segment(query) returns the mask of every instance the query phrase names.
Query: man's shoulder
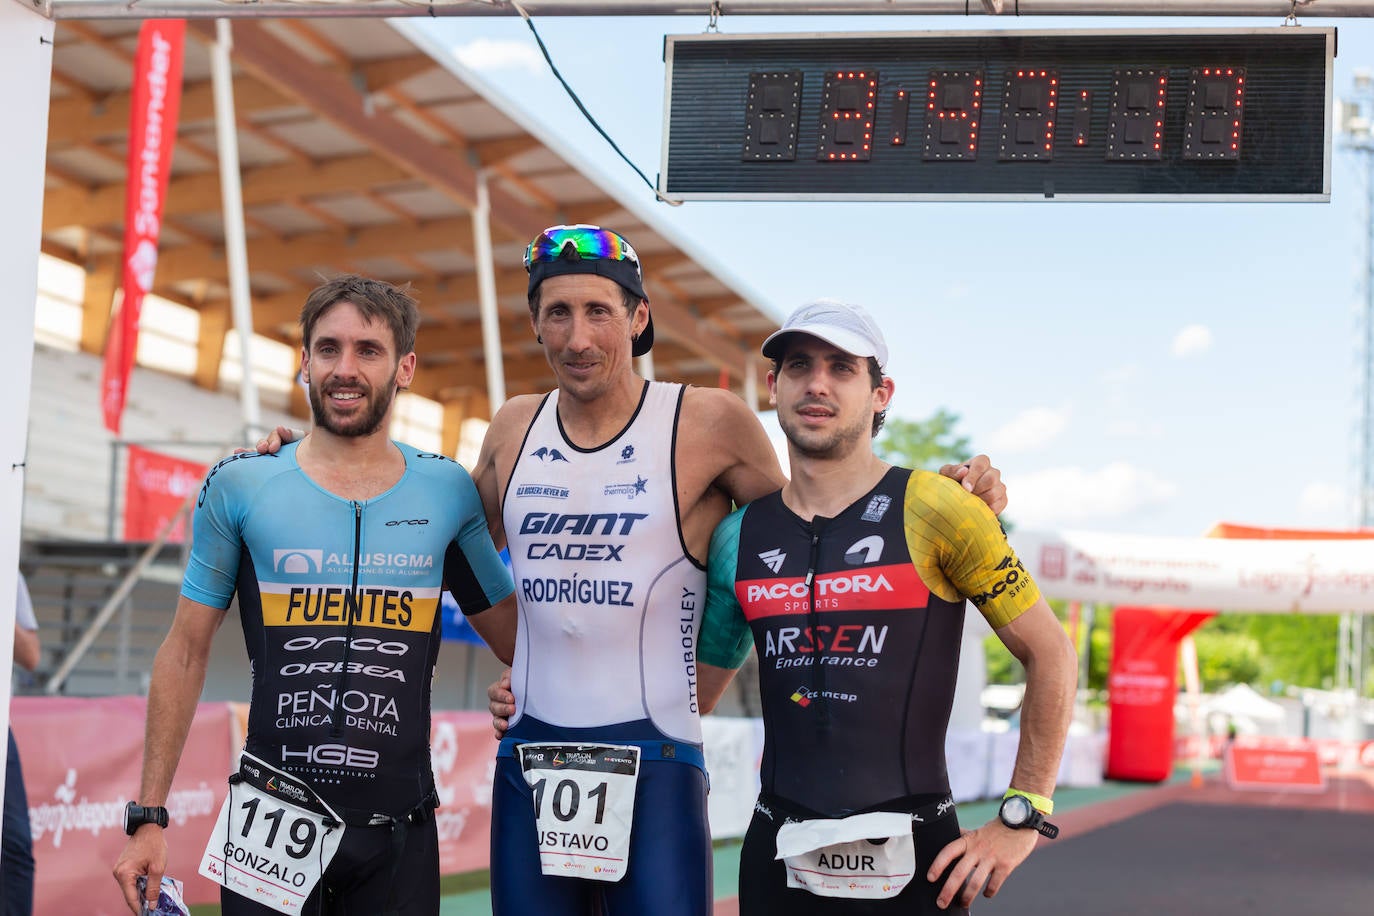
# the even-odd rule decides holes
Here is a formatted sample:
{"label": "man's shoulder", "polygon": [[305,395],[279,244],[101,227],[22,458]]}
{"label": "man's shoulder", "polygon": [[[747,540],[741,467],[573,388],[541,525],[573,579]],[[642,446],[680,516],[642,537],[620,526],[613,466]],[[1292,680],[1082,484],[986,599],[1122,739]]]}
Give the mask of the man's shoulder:
{"label": "man's shoulder", "polygon": [[691,411],[717,417],[728,415],[749,415],[748,408],[740,397],[728,389],[687,385],[684,390],[683,399],[684,415],[690,409]]}
{"label": "man's shoulder", "polygon": [[545,393],[520,395],[515,396],[506,401],[496,412],[486,434],[490,442],[499,442],[513,438],[518,441],[524,434],[542,404],[549,395]]}
{"label": "man's shoulder", "polygon": [[443,454],[422,450],[405,443],[393,442],[402,453],[409,468],[429,478],[447,482],[469,478],[469,472],[457,461]]}
{"label": "man's shoulder", "polygon": [[296,466],[287,456],[295,449],[295,443],[284,446],[280,452],[273,454],[262,454],[252,451],[242,452],[227,456],[210,468],[203,483],[199,501],[203,502],[207,493],[214,489],[233,491],[243,489],[255,489],[272,477],[291,470]]}
{"label": "man's shoulder", "polygon": [[758,420],[740,397],[727,389],[690,386],[685,386],[679,423],[679,429],[698,430],[719,438],[724,434],[741,428],[739,424],[758,424]]}

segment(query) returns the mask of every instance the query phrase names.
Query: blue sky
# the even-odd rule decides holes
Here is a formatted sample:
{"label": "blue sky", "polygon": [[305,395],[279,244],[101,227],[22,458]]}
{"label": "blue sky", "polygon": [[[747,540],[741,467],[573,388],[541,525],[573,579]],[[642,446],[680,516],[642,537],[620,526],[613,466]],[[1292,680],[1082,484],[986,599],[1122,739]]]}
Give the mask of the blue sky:
{"label": "blue sky", "polygon": [[[779,318],[809,298],[832,295],[871,309],[888,336],[897,416],[924,418],[943,405],[961,415],[960,429],[1003,470],[1012,496],[1008,516],[1020,525],[1179,536],[1199,536],[1217,521],[1291,527],[1348,527],[1355,523],[1359,385],[1357,335],[1363,294],[1365,162],[1337,148],[1330,204],[889,202],[869,203],[690,202],[678,208],[654,203],[650,192],[583,120],[549,72],[522,20],[473,17],[424,21],[422,28],[584,160]],[[707,22],[701,18],[537,19],[536,24],[560,69],[604,127],[641,169],[654,177],[661,158],[664,34],[700,34]],[[1278,20],[895,17],[724,17],[719,25],[727,33],[825,31],[1271,26]],[[1334,94],[1349,97],[1355,68],[1374,68],[1374,22],[1304,19],[1305,24],[1339,27]]]}

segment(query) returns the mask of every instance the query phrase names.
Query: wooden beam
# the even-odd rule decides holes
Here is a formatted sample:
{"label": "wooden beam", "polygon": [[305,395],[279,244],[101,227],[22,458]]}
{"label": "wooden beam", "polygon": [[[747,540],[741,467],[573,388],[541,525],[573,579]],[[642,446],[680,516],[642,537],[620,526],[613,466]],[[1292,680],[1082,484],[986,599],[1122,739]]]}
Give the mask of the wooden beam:
{"label": "wooden beam", "polygon": [[229,310],[227,301],[216,306],[204,307],[200,310],[200,326],[197,344],[197,362],[193,380],[198,387],[213,391],[219,389],[220,369],[229,320]]}
{"label": "wooden beam", "polygon": [[86,353],[103,353],[112,311],[114,293],[120,281],[116,270],[108,269],[98,272],[88,272],[85,279],[82,307],[80,349]]}
{"label": "wooden beam", "polygon": [[[131,96],[128,92],[110,94],[96,100],[78,97],[54,99],[50,105],[48,144],[50,150],[71,146],[125,138],[129,128]],[[235,114],[241,119],[264,110],[293,106],[299,104],[278,90],[251,78],[242,77],[235,80]],[[187,124],[214,118],[213,89],[210,80],[186,84],[183,89],[178,123]]]}
{"label": "wooden beam", "polygon": [[[476,273],[464,273],[437,276],[425,280],[422,288],[418,289],[422,313],[430,313],[446,304],[476,302],[478,294]],[[302,305],[310,290],[302,286],[282,291],[273,295],[256,298],[253,303],[254,327],[276,327],[297,323]],[[495,276],[498,293],[503,290],[518,290],[523,293],[527,279],[523,269],[497,271]],[[519,312],[524,329],[528,330],[527,311]],[[421,334],[428,333],[422,325]]]}
{"label": "wooden beam", "polygon": [[[410,224],[381,224],[354,230],[338,229],[306,234],[285,239],[257,238],[247,240],[247,262],[251,273],[285,274],[303,267],[355,262],[363,259],[450,249],[470,251],[472,247],[472,223],[465,216]],[[188,245],[164,250],[159,257],[156,280],[160,286],[201,278],[222,279],[228,275],[223,249],[220,245]]]}
{"label": "wooden beam", "polygon": [[[414,180],[409,172],[371,153],[338,157],[316,162],[293,162],[247,170],[242,179],[244,205],[274,204],[291,197],[324,195]],[[47,233],[68,226],[79,225],[95,227],[121,223],[124,216],[125,183],[120,182],[91,188],[73,187],[51,189],[45,194],[43,231]],[[170,180],[164,211],[166,217],[220,211],[222,203],[218,171],[207,172]],[[516,237],[502,233],[503,240]]]}
{"label": "wooden beam", "polygon": [[439,65],[434,59],[424,54],[412,54],[393,58],[355,63],[351,65],[352,73],[356,75],[369,92],[385,92],[412,77],[436,69]]}
{"label": "wooden beam", "polygon": [[[243,19],[235,23],[234,60],[241,67],[307,105],[338,128],[373,146],[378,155],[448,194],[469,210],[476,198],[476,167],[464,155],[439,147],[387,112],[370,111],[365,99],[344,76],[319,69],[257,23]],[[498,186],[490,188],[492,223],[524,237],[532,237],[557,219],[557,215],[534,209]],[[188,27],[209,42],[215,39],[215,24],[209,20],[191,20]]]}
{"label": "wooden beam", "polygon": [[[441,366],[421,366],[417,370],[412,390],[418,394],[438,400],[438,394],[448,389],[463,387],[474,387],[485,391],[486,385],[485,366],[480,362],[475,360]],[[551,372],[546,359],[542,355],[504,361],[504,369],[508,378],[522,378],[534,376],[550,376]]]}

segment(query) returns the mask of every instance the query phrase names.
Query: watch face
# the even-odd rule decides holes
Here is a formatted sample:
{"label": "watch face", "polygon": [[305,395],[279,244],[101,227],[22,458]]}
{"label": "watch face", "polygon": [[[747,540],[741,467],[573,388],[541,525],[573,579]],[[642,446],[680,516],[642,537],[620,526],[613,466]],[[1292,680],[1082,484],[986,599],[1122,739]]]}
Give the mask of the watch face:
{"label": "watch face", "polygon": [[1012,795],[1003,800],[1000,812],[1002,819],[1008,826],[1019,827],[1027,823],[1030,819],[1033,807],[1030,801],[1023,796],[1017,795]]}

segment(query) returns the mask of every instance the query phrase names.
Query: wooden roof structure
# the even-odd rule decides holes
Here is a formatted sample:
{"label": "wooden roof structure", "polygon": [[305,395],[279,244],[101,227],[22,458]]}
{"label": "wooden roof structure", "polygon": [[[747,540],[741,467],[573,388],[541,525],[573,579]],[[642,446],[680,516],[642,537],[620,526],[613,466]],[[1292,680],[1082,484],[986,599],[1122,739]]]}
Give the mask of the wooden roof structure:
{"label": "wooden roof structure", "polygon": [[[745,391],[744,375],[764,368],[757,348],[778,322],[719,273],[588,173],[549,137],[414,30],[379,19],[314,18],[234,21],[234,87],[254,331],[298,347],[297,315],[307,293],[322,277],[348,271],[414,285],[424,316],[416,348],[421,362],[412,391],[445,404],[445,444],[456,443],[456,420],[488,416],[472,215],[479,171],[486,175],[506,393],[512,395],[551,389],[556,381],[529,326],[523,249],[547,225],[584,221],[609,226],[625,234],[642,257],[656,330],[653,358],[656,378]],[[88,272],[80,346],[101,353],[120,276],[131,74],[139,23],[131,20],[62,20],[56,27],[42,242],[44,252],[81,265]],[[231,318],[209,52],[216,28],[209,20],[188,23],[180,119],[153,293],[197,309],[201,328],[196,383],[218,388],[221,353]]]}

